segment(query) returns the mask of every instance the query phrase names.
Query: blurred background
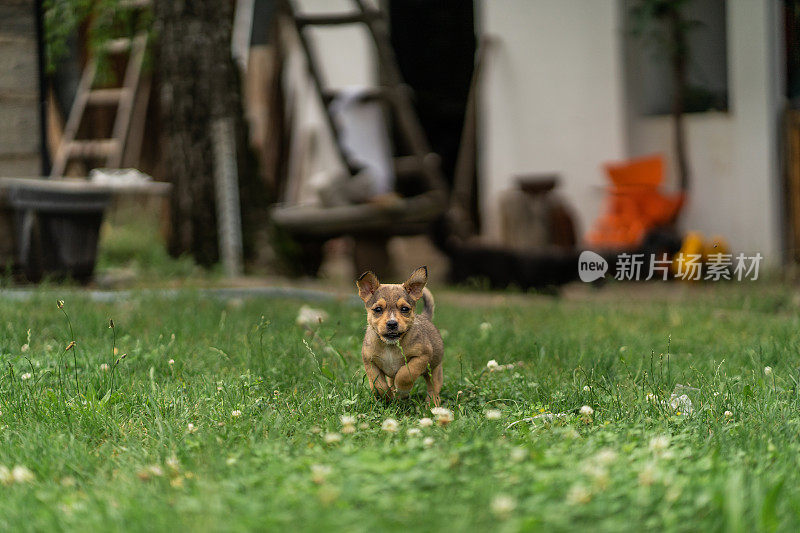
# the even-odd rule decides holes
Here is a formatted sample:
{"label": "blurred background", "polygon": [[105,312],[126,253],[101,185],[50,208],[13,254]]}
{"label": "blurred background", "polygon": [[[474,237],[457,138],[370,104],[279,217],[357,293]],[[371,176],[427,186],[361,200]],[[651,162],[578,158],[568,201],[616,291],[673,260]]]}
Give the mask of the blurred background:
{"label": "blurred background", "polygon": [[672,261],[672,277],[681,277],[686,253],[707,264],[710,256],[762,255],[764,269],[791,274],[800,258],[800,5],[796,0],[183,0],[4,0],[0,6],[0,260],[7,282],[71,279],[108,287],[146,281],[225,277],[235,280],[310,277],[349,282],[366,268],[395,279],[426,263],[434,280],[497,288],[544,289],[577,280],[579,252],[592,249],[608,260],[612,274],[621,254],[643,253],[646,271],[652,256]]}

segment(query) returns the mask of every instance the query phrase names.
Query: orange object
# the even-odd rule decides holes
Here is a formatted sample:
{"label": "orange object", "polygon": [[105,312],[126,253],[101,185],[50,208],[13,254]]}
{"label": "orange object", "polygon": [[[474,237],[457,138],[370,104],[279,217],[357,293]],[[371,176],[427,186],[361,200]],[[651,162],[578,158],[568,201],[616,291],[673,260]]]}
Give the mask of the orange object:
{"label": "orange object", "polygon": [[602,248],[616,248],[629,249],[640,245],[645,236],[650,229],[670,223],[675,219],[685,201],[685,194],[681,192],[673,195],[666,195],[657,190],[663,181],[664,171],[663,159],[659,154],[630,160],[622,163],[604,165],[612,185],[608,192],[605,211],[588,234],[586,240],[589,245]]}
{"label": "orange object", "polygon": [[673,275],[680,279],[687,281],[697,281],[702,279],[701,270],[704,257],[703,253],[706,247],[703,235],[698,232],[688,232],[684,238],[681,248],[674,257],[671,268]]}

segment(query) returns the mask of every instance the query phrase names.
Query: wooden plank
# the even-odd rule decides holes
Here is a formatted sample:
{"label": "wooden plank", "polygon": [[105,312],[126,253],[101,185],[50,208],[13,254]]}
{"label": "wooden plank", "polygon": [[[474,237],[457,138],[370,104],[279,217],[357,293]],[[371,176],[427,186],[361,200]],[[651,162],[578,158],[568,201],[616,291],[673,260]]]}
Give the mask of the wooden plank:
{"label": "wooden plank", "polygon": [[366,21],[366,14],[359,12],[354,12],[350,13],[324,14],[301,14],[295,15],[296,22],[299,27],[312,26],[332,26],[362,23]]}
{"label": "wooden plank", "polygon": [[134,38],[131,54],[124,77],[123,84],[124,90],[121,96],[113,129],[112,138],[119,143],[119,150],[110,157],[108,163],[111,168],[121,168],[123,154],[131,121],[136,93],[139,83],[147,42],[147,33],[141,33]]}
{"label": "wooden plank", "polygon": [[68,146],[75,138],[83,116],[90,90],[94,81],[97,68],[96,60],[92,57],[89,61],[81,77],[76,93],[76,97],[69,114],[68,120],[65,126],[62,141],[55,155],[51,171],[51,177],[63,176],[70,157]]}
{"label": "wooden plank", "polygon": [[106,52],[112,54],[120,54],[128,51],[132,47],[133,43],[132,39],[128,38],[119,38],[115,39],[112,39],[105,43],[101,48]]}
{"label": "wooden plank", "polygon": [[87,104],[92,105],[115,105],[119,103],[125,95],[126,88],[108,88],[104,89],[95,89],[90,91],[87,100]]}
{"label": "wooden plank", "polygon": [[86,158],[97,159],[110,158],[115,156],[121,151],[120,142],[116,139],[104,139],[100,140],[82,140],[66,143],[66,152],[68,158]]}
{"label": "wooden plank", "polygon": [[141,82],[140,86],[137,91],[133,106],[131,124],[128,134],[128,138],[123,148],[122,168],[138,167],[140,161],[142,144],[146,125],[147,112],[150,94],[151,82],[150,76],[146,76]]}
{"label": "wooden plank", "polygon": [[440,192],[434,191],[414,197],[399,200],[390,204],[366,204],[329,207],[303,206],[279,206],[274,208],[271,215],[276,224],[295,234],[324,236],[383,232],[387,234],[394,234],[399,231],[405,233],[410,226],[419,229],[446,210],[446,200]]}
{"label": "wooden plank", "polygon": [[0,192],[16,186],[24,186],[28,188],[69,192],[107,192],[125,194],[145,194],[165,197],[169,195],[172,189],[172,184],[165,182],[157,182],[153,181],[138,183],[108,184],[104,183],[96,183],[85,178],[55,178],[51,179],[41,178],[9,177],[0,177]]}

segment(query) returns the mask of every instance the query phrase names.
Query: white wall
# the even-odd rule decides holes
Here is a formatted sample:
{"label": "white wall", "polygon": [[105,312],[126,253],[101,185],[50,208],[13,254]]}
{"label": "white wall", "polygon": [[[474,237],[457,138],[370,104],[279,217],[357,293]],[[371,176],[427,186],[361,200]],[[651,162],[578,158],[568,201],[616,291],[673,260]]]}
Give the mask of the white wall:
{"label": "white wall", "polygon": [[625,153],[622,60],[619,27],[620,8],[615,0],[481,0],[479,9],[481,31],[496,41],[487,56],[480,112],[480,181],[485,235],[495,238],[499,235],[497,198],[500,192],[513,186],[515,175],[556,171],[562,178],[561,191],[576,211],[581,237],[597,216],[601,206],[604,178],[600,167],[603,162],[621,159]]}
{"label": "white wall", "polygon": [[[727,4],[729,111],[687,115],[688,152],[693,181],[690,185],[690,200],[682,220],[684,229],[701,231],[707,235],[718,234],[727,239],[734,250],[748,253],[761,252],[767,262],[776,264],[781,260],[780,211],[778,144],[780,79],[778,69],[780,2],[776,0],[729,0]],[[660,152],[667,156],[670,184],[675,185],[672,131],[669,117],[638,117],[630,105],[628,112],[628,150],[631,156]]]}
{"label": "white wall", "polygon": [[[284,81],[286,103],[293,121],[289,152],[288,174],[296,177],[286,196],[288,203],[319,204],[319,190],[345,175],[333,138],[329,131],[322,106],[308,74],[305,57],[292,25],[283,30],[283,43],[286,50]],[[344,25],[331,27],[312,27],[306,30],[325,88],[336,89],[352,86],[375,86],[377,75],[374,46],[370,40],[365,25]],[[354,10],[352,2],[345,0],[303,0],[295,3],[303,14],[321,14],[349,13]]]}

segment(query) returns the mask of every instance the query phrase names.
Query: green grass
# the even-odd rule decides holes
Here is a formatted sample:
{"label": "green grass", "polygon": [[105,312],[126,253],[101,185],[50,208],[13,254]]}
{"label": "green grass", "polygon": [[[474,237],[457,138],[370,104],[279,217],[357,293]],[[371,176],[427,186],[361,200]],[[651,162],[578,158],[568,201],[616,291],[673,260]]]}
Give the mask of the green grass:
{"label": "green grass", "polygon": [[126,285],[140,285],[190,279],[196,281],[218,278],[216,270],[207,271],[197,266],[189,256],[174,258],[169,255],[160,232],[157,222],[152,213],[142,215],[127,209],[103,224],[101,230],[96,269],[99,276],[110,275],[121,278]]}
{"label": "green grass", "polygon": [[[797,385],[800,336],[797,302],[785,286],[764,286],[744,291],[740,285],[704,290],[677,301],[626,302],[623,294],[580,301],[510,295],[501,306],[487,306],[489,299],[439,291],[435,321],[446,335],[444,405],[455,412],[452,424],[421,429],[421,436],[407,435],[428,412],[422,383],[410,402],[386,406],[373,401],[364,381],[359,352],[364,326],[363,310],[349,301],[321,304],[332,316],[312,336],[294,323],[301,302],[265,300],[222,302],[186,291],[174,299],[143,296],[115,303],[92,303],[79,293],[40,292],[31,301],[0,301],[0,465],[28,467],[34,479],[14,481],[0,469],[0,529],[5,530],[336,530],[359,531],[414,530],[623,530],[796,531],[800,525],[800,405]],[[648,393],[666,400],[676,389],[692,398],[693,412],[687,416],[648,398]],[[340,432],[344,413],[366,427],[327,444],[325,433]],[[510,369],[489,373],[485,364],[493,358],[501,364],[523,362]],[[74,337],[55,299],[63,297],[77,346],[64,351]],[[381,431],[381,423],[390,416],[400,422],[397,433]],[[542,418],[510,424],[541,413],[567,413],[549,422]],[[584,404],[595,409],[589,420],[577,413]],[[486,419],[489,408],[501,411],[500,420]],[[113,373],[104,370],[126,353]]]}

